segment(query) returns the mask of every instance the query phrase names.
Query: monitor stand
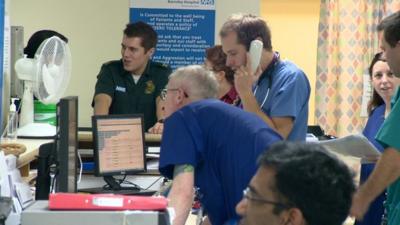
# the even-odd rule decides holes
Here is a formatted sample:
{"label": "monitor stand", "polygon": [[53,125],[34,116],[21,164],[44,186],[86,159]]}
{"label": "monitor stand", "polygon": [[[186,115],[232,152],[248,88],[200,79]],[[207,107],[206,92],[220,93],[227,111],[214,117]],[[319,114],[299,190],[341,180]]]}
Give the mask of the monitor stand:
{"label": "monitor stand", "polygon": [[82,192],[96,194],[102,193],[103,194],[108,193],[126,195],[138,195],[149,196],[153,195],[156,191],[152,190],[148,190],[140,189],[139,187],[135,186],[122,186],[116,181],[114,177],[110,176],[104,176],[103,178],[107,184],[108,185],[103,187],[97,188],[91,188],[79,189],[78,192]]}

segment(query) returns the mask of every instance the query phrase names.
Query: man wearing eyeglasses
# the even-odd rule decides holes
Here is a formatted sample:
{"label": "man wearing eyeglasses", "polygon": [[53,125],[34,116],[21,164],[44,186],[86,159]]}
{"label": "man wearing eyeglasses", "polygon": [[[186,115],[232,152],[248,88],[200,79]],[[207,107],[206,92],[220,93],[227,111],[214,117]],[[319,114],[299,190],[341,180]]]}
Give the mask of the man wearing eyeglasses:
{"label": "man wearing eyeglasses", "polygon": [[355,190],[355,186],[353,182],[353,177],[346,165],[334,157],[326,153],[322,146],[315,144],[294,143],[286,142],[280,142],[273,145],[259,157],[259,161],[260,167],[248,186],[244,191],[242,200],[236,207],[237,213],[243,217],[239,224],[266,224],[271,225],[280,224],[303,225],[342,225],[350,210],[352,196]]}
{"label": "man wearing eyeglasses", "polygon": [[173,179],[171,189],[168,196],[170,201],[169,205],[175,209],[176,217],[173,222],[174,225],[184,225],[192,204],[194,185],[198,188],[200,200],[206,211],[212,224],[222,224],[230,218],[239,218],[235,211],[235,207],[242,197],[242,192],[257,169],[256,160],[259,155],[273,143],[282,140],[281,136],[261,120],[258,116],[220,101],[216,99],[218,92],[218,84],[212,72],[200,66],[190,66],[177,69],[171,76],[166,89],[162,92],[161,96],[164,101],[165,119],[163,136],[161,144],[159,167],[160,173],[168,178]]}

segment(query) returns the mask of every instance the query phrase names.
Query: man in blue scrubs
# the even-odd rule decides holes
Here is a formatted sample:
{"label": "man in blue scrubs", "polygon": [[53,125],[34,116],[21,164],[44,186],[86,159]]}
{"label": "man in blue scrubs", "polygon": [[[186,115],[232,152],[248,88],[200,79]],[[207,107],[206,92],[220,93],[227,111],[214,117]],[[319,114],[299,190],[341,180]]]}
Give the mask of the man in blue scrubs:
{"label": "man in blue scrubs", "polygon": [[[377,134],[375,139],[385,148],[373,171],[365,183],[359,189],[353,197],[353,204],[350,213],[358,219],[362,219],[372,201],[387,187],[387,199],[385,203],[385,207],[387,214],[387,225],[398,225],[400,222],[400,88],[394,96],[394,103],[390,112]],[[380,44],[390,68],[395,76],[400,78],[400,11],[397,12],[382,20],[378,27],[378,31],[383,31],[381,38]]]}
{"label": "man in blue scrubs", "polygon": [[[272,50],[271,37],[270,31],[265,21],[258,17],[247,14],[237,14],[232,16],[225,22],[220,31],[221,42],[224,50],[227,56],[226,64],[235,71],[235,87],[239,94],[243,108],[247,111],[255,113],[265,121],[268,125],[279,133],[284,138],[290,140],[305,140],[307,131],[308,109],[308,102],[310,95],[310,87],[309,82],[304,72],[300,69],[292,62],[280,59],[279,53]],[[251,41],[257,39],[263,42],[263,46],[260,63],[257,71],[251,71],[251,58],[248,53]]]}
{"label": "man in blue scrubs", "polygon": [[194,186],[198,187],[201,196],[200,200],[208,214],[211,224],[222,224],[229,219],[239,217],[235,212],[235,206],[241,199],[243,190],[257,170],[256,158],[272,144],[282,139],[279,134],[274,131],[256,115],[244,111],[238,108],[217,100],[218,86],[215,76],[211,72],[200,66],[189,66],[177,69],[170,77],[167,87],[162,93],[161,97],[164,101],[165,114],[167,117],[165,121],[160,155],[159,168],[161,174],[169,178],[173,178],[172,187],[168,196],[171,205],[177,214],[173,224],[184,224],[192,204]]}

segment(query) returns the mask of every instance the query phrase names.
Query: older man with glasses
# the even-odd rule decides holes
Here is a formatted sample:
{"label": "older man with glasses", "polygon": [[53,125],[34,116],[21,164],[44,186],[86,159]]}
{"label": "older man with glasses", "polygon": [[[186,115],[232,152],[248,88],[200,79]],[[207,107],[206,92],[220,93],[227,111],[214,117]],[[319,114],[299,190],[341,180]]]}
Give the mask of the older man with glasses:
{"label": "older man with glasses", "polygon": [[184,224],[191,208],[194,186],[198,188],[200,200],[206,211],[212,224],[222,224],[230,218],[239,218],[235,211],[235,206],[241,199],[243,190],[257,170],[256,160],[260,154],[272,144],[282,139],[281,136],[255,115],[216,99],[218,91],[218,85],[215,77],[212,72],[200,66],[190,66],[177,69],[171,76],[166,89],[161,93],[161,97],[164,101],[165,116],[164,129],[161,145],[159,168],[161,174],[169,178],[173,178],[171,189],[169,193],[170,205],[175,209],[176,217],[172,224]]}
{"label": "older man with glasses", "polygon": [[315,144],[280,142],[271,146],[269,150],[263,153],[259,159],[260,167],[248,186],[243,193],[243,198],[236,208],[237,213],[243,217],[239,224],[255,224],[259,225],[263,224],[274,225],[282,224],[301,225],[342,225],[348,214],[351,204],[352,195],[355,190],[352,175],[346,165],[335,158],[326,153],[322,146]]}

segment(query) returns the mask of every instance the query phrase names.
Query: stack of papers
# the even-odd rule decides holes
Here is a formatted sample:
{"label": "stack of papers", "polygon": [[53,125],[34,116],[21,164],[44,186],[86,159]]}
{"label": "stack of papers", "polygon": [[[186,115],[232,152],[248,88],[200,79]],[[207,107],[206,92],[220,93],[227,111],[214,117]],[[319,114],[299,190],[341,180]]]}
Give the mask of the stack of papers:
{"label": "stack of papers", "polygon": [[329,150],[339,154],[361,158],[361,163],[375,163],[378,159],[380,157],[381,153],[367,138],[362,135],[350,135],[345,137],[336,139],[321,141],[319,143]]}
{"label": "stack of papers", "polygon": [[160,147],[148,147],[146,155],[146,158],[159,158],[160,151]]}

